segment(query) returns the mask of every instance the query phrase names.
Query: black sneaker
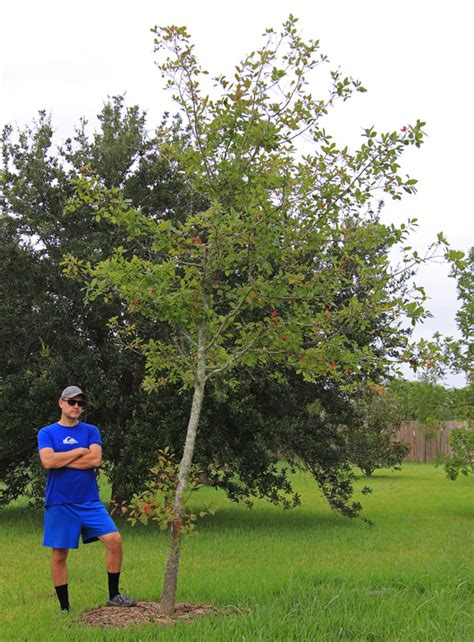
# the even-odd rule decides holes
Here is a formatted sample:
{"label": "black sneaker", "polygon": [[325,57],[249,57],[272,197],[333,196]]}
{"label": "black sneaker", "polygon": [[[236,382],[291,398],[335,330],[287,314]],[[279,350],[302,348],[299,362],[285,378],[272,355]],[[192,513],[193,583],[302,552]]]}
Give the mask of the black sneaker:
{"label": "black sneaker", "polygon": [[132,607],[136,606],[137,602],[129,598],[122,594],[118,594],[106,602],[107,606],[128,607]]}

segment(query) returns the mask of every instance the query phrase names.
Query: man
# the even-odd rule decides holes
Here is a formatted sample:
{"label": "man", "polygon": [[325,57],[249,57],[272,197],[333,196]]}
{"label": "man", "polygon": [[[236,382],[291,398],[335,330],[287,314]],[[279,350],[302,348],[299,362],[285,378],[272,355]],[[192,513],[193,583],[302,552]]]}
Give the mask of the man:
{"label": "man", "polygon": [[43,545],[52,548],[51,572],[62,613],[69,612],[67,560],[69,549],[78,549],[80,534],[84,543],[101,540],[105,546],[108,577],[109,598],[107,605],[112,606],[131,607],[137,604],[119,592],[119,582],[122,559],[121,537],[114,522],[99,498],[95,469],[101,465],[102,453],[100,433],[98,427],[79,421],[87,399],[79,386],[68,386],[61,394],[59,401],[61,416],[58,422],[40,429],[38,436],[39,455],[43,467],[48,470],[48,475],[45,496],[44,533]]}

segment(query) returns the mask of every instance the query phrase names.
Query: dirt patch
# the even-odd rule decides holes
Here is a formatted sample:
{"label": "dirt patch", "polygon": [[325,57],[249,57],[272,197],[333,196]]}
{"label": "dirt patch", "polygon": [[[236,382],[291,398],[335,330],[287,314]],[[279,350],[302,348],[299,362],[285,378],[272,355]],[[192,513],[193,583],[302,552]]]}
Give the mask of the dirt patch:
{"label": "dirt patch", "polygon": [[129,625],[142,625],[150,623],[154,623],[161,626],[168,626],[177,621],[190,621],[197,618],[218,613],[218,609],[212,605],[194,604],[177,604],[175,610],[173,617],[167,617],[160,614],[159,609],[159,602],[141,601],[134,607],[125,608],[121,607],[99,607],[87,612],[82,615],[80,619],[86,626],[105,627],[125,627]]}

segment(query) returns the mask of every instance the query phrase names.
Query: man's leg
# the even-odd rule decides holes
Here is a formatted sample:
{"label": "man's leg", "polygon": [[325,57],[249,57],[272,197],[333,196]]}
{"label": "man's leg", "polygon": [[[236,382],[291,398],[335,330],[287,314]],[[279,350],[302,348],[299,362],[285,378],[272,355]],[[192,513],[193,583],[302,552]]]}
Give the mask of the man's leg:
{"label": "man's leg", "polygon": [[62,610],[69,610],[68,583],[67,560],[69,549],[59,548],[52,548],[51,563],[51,575],[58,599]]}
{"label": "man's leg", "polygon": [[109,601],[106,603],[110,606],[115,606],[128,607],[135,606],[136,602],[121,594],[119,588],[119,583],[122,560],[122,540],[119,532],[116,531],[99,537],[106,547],[106,567],[108,575]]}
{"label": "man's leg", "polygon": [[119,531],[113,532],[98,537],[104,544],[106,548],[106,553],[105,558],[107,573],[120,573],[122,562],[122,540]]}

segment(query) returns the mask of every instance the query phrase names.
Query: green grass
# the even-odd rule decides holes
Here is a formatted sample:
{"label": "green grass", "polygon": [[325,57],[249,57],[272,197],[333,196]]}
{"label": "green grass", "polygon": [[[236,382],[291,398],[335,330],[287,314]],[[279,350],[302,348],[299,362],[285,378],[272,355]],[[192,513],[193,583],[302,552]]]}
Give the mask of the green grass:
{"label": "green grass", "polygon": [[[442,470],[426,464],[406,464],[401,472],[377,471],[370,483],[375,493],[362,498],[364,514],[375,523],[371,528],[360,520],[347,520],[331,512],[308,476],[298,475],[294,484],[302,496],[302,506],[288,513],[260,501],[252,511],[234,505],[212,489],[203,489],[194,501],[198,505],[210,500],[219,509],[215,516],[200,521],[199,534],[185,539],[177,601],[211,603],[223,610],[223,614],[162,630],[155,626],[119,630],[85,629],[76,618],[83,611],[105,602],[106,581],[101,544],[84,546],[70,554],[70,592],[74,616],[66,621],[56,618],[57,604],[49,580],[49,551],[41,546],[42,515],[19,505],[0,511],[0,640],[71,640],[100,641],[116,640],[277,641],[330,641],[337,640],[474,642],[473,610],[474,578],[473,570],[474,478],[447,481]],[[122,584],[127,594],[142,599],[159,599],[166,549],[166,537],[154,527],[120,525],[126,550]],[[358,482],[359,490],[367,481]]]}

